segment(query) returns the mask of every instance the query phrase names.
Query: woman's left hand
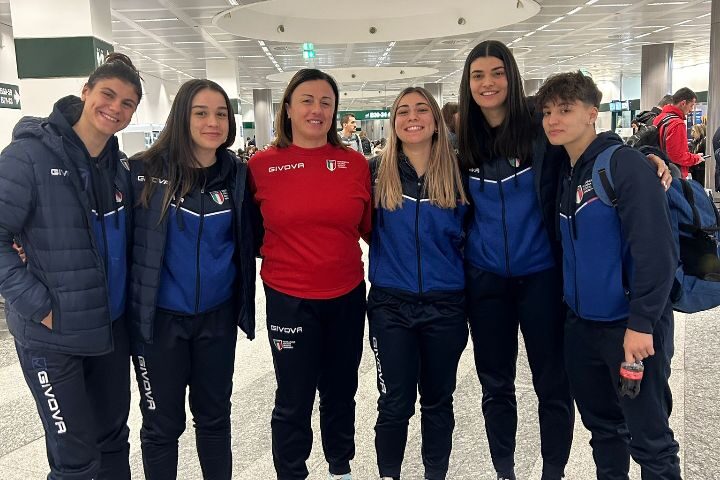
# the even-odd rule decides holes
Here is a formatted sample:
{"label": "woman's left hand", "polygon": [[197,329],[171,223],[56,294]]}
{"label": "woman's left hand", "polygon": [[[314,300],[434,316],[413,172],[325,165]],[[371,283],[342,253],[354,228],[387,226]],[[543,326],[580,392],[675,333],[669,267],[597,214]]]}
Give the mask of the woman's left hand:
{"label": "woman's left hand", "polygon": [[656,155],[652,154],[648,154],[647,157],[657,168],[657,174],[660,179],[662,184],[666,191],[668,190],[672,181],[672,177],[669,169],[665,162],[661,158]]}

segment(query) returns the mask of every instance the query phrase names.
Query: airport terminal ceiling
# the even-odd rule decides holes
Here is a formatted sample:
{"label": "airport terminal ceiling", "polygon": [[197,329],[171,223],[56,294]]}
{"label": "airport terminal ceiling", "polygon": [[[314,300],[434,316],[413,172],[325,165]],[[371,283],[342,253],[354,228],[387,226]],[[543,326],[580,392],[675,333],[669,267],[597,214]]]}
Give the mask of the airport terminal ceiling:
{"label": "airport terminal ceiling", "polygon": [[[281,74],[312,65],[322,69],[359,69],[355,77],[342,77],[341,90],[347,92],[340,109],[381,108],[391,101],[395,92],[410,84],[443,83],[443,97],[450,100],[456,94],[466,53],[478,42],[492,37],[512,46],[525,78],[544,78],[555,72],[581,68],[590,72],[597,81],[639,76],[642,44],[674,43],[674,67],[708,63],[711,1],[611,0],[460,0],[440,1],[434,0],[398,1],[368,0],[352,3],[324,0],[111,0],[114,49],[129,55],[143,72],[172,81],[204,77],[207,59],[237,59],[241,100],[251,102],[253,88],[272,88],[274,101],[278,101],[286,82]],[[10,0],[0,0],[0,23],[11,25]],[[314,44],[315,59],[304,59],[303,42]],[[384,68],[391,76],[383,81]]]}

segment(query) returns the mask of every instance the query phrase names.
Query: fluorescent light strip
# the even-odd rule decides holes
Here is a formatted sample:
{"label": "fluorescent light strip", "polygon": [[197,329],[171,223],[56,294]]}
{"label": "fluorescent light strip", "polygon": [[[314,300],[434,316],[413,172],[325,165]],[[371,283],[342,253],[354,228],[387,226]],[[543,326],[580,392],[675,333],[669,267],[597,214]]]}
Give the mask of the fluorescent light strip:
{"label": "fluorescent light strip", "polygon": [[566,14],[567,16],[572,15],[580,11],[584,7],[577,7],[575,8]]}
{"label": "fluorescent light strip", "polygon": [[692,20],[684,20],[686,21],[679,22],[674,24],[674,26],[684,25],[685,24],[692,22]]}
{"label": "fluorescent light strip", "polygon": [[560,16],[562,17],[558,17],[550,22],[552,24],[556,23],[564,19],[566,17],[564,16]]}
{"label": "fluorescent light strip", "polygon": [[137,23],[156,22],[174,21],[178,21],[178,20],[175,16],[171,18],[167,18],[149,19],[139,19],[133,21]]}

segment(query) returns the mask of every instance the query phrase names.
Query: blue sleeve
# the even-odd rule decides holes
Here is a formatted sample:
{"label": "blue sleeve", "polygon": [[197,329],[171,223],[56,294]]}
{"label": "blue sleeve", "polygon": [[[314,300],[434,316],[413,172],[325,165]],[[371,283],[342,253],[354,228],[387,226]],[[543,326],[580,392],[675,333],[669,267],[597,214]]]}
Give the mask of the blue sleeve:
{"label": "blue sleeve", "polygon": [[643,333],[652,333],[654,325],[661,316],[669,300],[669,296],[678,262],[678,253],[675,246],[670,221],[670,214],[665,191],[658,179],[654,168],[642,154],[628,148],[622,148],[613,157],[613,175],[618,202],[617,208],[623,236],[629,247],[633,262],[632,278],[630,287],[631,295],[628,328]]}
{"label": "blue sleeve", "polygon": [[[51,312],[51,303],[49,293],[45,285],[36,278],[22,261],[12,246],[15,235],[22,234],[25,224],[33,209],[36,196],[36,184],[33,172],[33,167],[27,155],[22,152],[23,148],[17,144],[13,144],[4,150],[0,156],[0,204],[2,208],[0,212],[0,294],[4,297],[10,308],[22,317],[38,323]],[[33,258],[27,258],[32,265]]]}

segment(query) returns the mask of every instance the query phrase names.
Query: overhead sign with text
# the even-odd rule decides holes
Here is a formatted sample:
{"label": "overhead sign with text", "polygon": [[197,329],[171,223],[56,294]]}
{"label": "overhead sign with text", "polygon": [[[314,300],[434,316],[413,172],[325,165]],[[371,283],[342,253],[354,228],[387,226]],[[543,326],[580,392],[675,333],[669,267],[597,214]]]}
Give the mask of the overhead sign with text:
{"label": "overhead sign with text", "polygon": [[21,109],[19,86],[15,85],[0,83],[0,108]]}

